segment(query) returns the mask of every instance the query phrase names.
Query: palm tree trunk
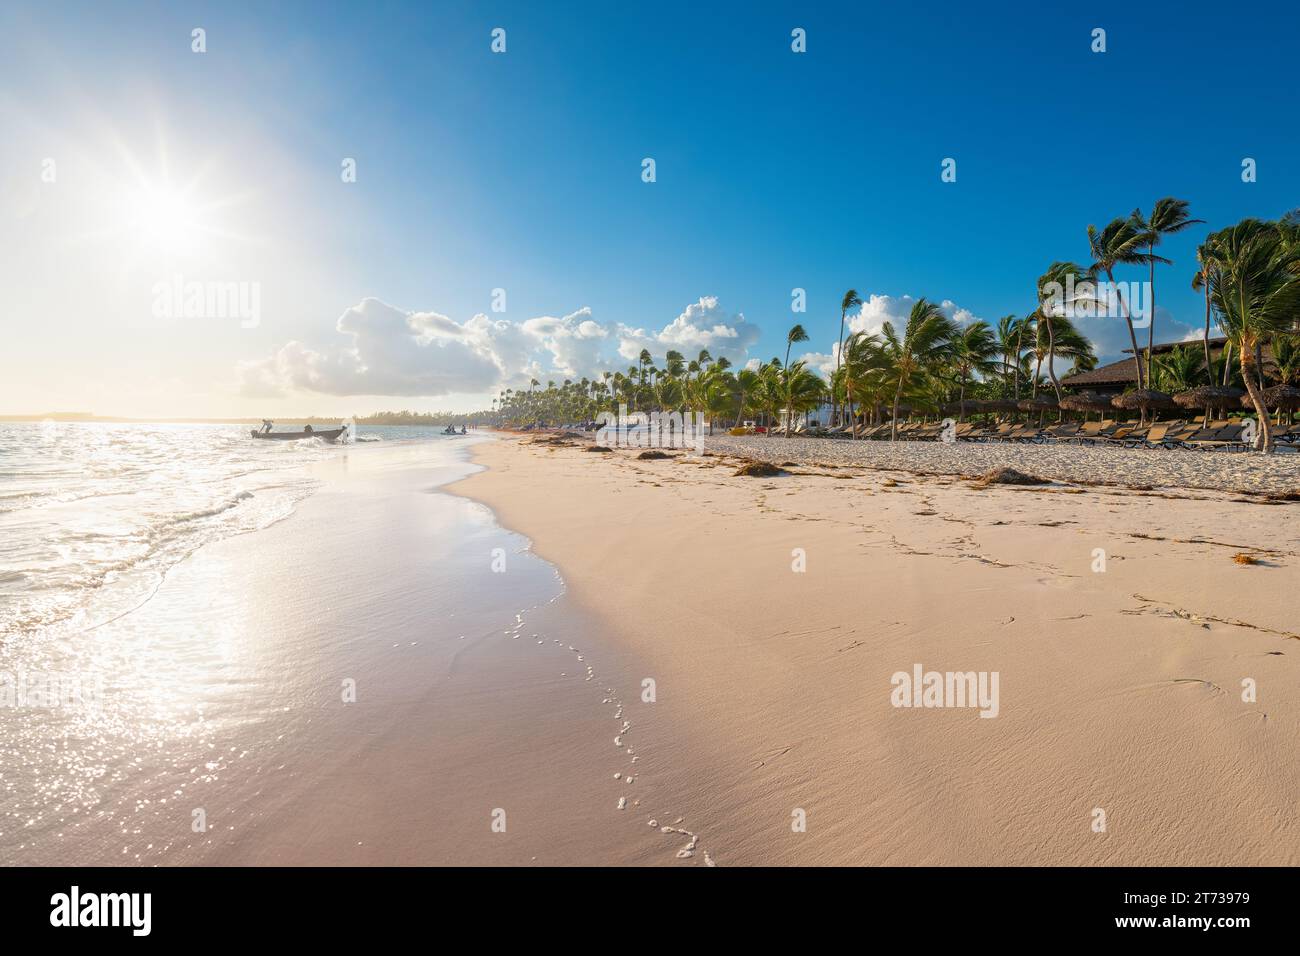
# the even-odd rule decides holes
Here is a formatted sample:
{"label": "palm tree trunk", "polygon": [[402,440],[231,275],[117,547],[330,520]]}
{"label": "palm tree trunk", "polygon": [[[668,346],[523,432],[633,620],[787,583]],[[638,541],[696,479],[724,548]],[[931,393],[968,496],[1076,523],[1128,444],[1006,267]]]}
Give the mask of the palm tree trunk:
{"label": "palm tree trunk", "polygon": [[1242,376],[1256,412],[1258,432],[1254,446],[1256,451],[1262,451],[1267,454],[1274,450],[1270,420],[1266,410],[1263,396],[1256,379],[1256,369],[1251,368],[1255,363],[1254,351],[1244,345],[1239,351]]}
{"label": "palm tree trunk", "polygon": [[898,406],[900,401],[903,384],[903,377],[900,375],[893,400],[891,424],[891,442],[896,441],[897,431],[897,424]]}
{"label": "palm tree trunk", "polygon": [[1023,322],[1017,333],[1015,363],[1013,367],[1014,397],[1018,402],[1020,395],[1020,384],[1019,380],[1020,360],[1023,343]]}
{"label": "palm tree trunk", "polygon": [[1207,383],[1213,384],[1213,377],[1211,367],[1211,353],[1209,343],[1211,320],[1211,304],[1208,277],[1205,283],[1205,306],[1204,345],[1204,352]]}
{"label": "palm tree trunk", "polygon": [[1138,346],[1130,312],[1122,294],[1114,283],[1112,270],[1107,269],[1108,280],[1115,289],[1126,323],[1134,356],[1135,367],[1137,378],[1137,387],[1140,389],[1144,388],[1143,368],[1141,354]]}
{"label": "palm tree trunk", "polygon": [[1061,398],[1061,388],[1054,369],[1055,350],[1054,333],[1054,328],[1049,318],[1047,321],[1048,341],[1048,368],[1049,376],[1052,382],[1058,403]]}
{"label": "palm tree trunk", "polygon": [[1147,378],[1149,382],[1152,378],[1152,360],[1154,344],[1155,314],[1154,274],[1155,270],[1154,249],[1154,243],[1150,243],[1149,248],[1149,253],[1152,257],[1149,263],[1150,274],[1149,283],[1149,305],[1150,313],[1148,329],[1148,346],[1146,358],[1147,368]]}

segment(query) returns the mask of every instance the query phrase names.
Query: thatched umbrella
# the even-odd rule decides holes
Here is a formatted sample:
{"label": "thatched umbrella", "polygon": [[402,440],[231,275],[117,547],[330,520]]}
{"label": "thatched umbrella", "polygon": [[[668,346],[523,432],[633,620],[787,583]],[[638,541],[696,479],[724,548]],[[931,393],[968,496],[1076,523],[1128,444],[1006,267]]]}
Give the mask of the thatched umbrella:
{"label": "thatched umbrella", "polygon": [[1045,394],[1040,394],[1029,398],[1020,400],[1015,404],[1019,410],[1031,413],[1037,412],[1039,416],[1039,427],[1042,427],[1043,417],[1048,410],[1059,408],[1056,399]]}
{"label": "thatched umbrella", "polygon": [[1246,394],[1244,390],[1230,386],[1214,385],[1205,385],[1173,395],[1173,401],[1182,407],[1192,409],[1210,407],[1221,407],[1231,403],[1235,403]]}
{"label": "thatched umbrella", "polygon": [[1220,385],[1206,385],[1173,395],[1173,400],[1181,407],[1191,409],[1203,409],[1208,423],[1214,408],[1223,408],[1230,404],[1236,404],[1246,393],[1241,389],[1235,387]]}
{"label": "thatched umbrella", "polygon": [[952,402],[943,405],[940,410],[942,414],[963,416],[983,410],[986,404],[985,400],[971,398],[964,401]]}
{"label": "thatched umbrella", "polygon": [[1141,410],[1143,420],[1147,411],[1168,410],[1178,408],[1171,396],[1166,393],[1150,389],[1137,389],[1114,397],[1111,401],[1113,407],[1125,410]]}
{"label": "thatched umbrella", "polygon": [[1086,420],[1088,412],[1095,411],[1102,414],[1111,409],[1111,397],[1092,392],[1084,392],[1063,397],[1060,403],[1060,407],[1067,410],[1083,412]]}
{"label": "thatched umbrella", "polygon": [[1017,400],[1009,398],[1001,398],[982,400],[980,404],[980,411],[990,413],[1015,412],[1017,409]]}
{"label": "thatched umbrella", "polygon": [[[1300,407],[1300,388],[1284,384],[1270,387],[1266,389],[1262,393],[1266,407],[1273,409],[1295,410]],[[1247,393],[1241,397],[1241,405],[1246,408],[1253,408],[1253,403]]]}
{"label": "thatched umbrella", "polygon": [[[1262,395],[1266,408],[1274,410],[1290,412],[1300,408],[1300,388],[1285,384],[1281,384],[1264,389]],[[1249,395],[1245,393],[1240,400],[1241,407],[1253,410],[1254,406]]]}
{"label": "thatched umbrella", "polygon": [[1039,396],[1020,400],[1014,404],[1019,410],[1028,412],[1041,411],[1058,408],[1058,404],[1056,400],[1046,395],[1037,395]]}

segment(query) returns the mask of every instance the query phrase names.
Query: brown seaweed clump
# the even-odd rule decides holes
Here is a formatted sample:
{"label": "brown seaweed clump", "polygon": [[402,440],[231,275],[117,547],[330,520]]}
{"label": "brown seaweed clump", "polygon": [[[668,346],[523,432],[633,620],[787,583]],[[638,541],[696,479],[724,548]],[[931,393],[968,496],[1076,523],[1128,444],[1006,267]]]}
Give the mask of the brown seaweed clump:
{"label": "brown seaweed clump", "polygon": [[975,484],[979,487],[986,487],[993,484],[1020,485],[1025,486],[1050,484],[1049,480],[1024,473],[1012,468],[1004,467],[990,470],[981,476]]}
{"label": "brown seaweed clump", "polygon": [[735,476],[752,477],[773,477],[778,476],[784,473],[781,469],[771,464],[764,462],[751,462],[742,466],[735,472]]}

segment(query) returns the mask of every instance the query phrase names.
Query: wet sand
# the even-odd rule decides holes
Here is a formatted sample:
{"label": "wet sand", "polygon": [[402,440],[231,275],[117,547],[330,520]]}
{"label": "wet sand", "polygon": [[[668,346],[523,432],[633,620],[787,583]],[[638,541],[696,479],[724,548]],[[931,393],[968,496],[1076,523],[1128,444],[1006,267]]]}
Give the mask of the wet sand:
{"label": "wet sand", "polygon": [[[632,815],[657,802],[650,780],[631,789],[612,777],[630,770],[640,727],[623,732],[618,705],[636,672],[612,650],[597,627],[567,606],[556,570],[527,552],[527,541],[500,528],[484,506],[435,490],[435,485],[473,470],[427,444],[352,447],[313,471],[324,485],[287,519],[266,529],[206,546],[172,569],[154,597],[129,615],[30,654],[30,664],[104,675],[102,697],[95,711],[2,710],[4,763],[0,776],[0,864],[563,864],[655,864],[676,862],[680,839],[654,831]],[[344,702],[345,681],[355,681],[355,702]]]}

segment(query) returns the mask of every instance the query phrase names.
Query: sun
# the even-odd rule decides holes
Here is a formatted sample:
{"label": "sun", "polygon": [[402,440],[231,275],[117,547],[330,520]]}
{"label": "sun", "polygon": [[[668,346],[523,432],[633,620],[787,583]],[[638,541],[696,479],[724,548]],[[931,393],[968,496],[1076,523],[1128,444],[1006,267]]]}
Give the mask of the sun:
{"label": "sun", "polygon": [[136,189],[128,200],[130,221],[128,229],[142,245],[160,252],[193,252],[204,229],[200,214],[201,209],[186,192],[166,184],[146,184]]}

